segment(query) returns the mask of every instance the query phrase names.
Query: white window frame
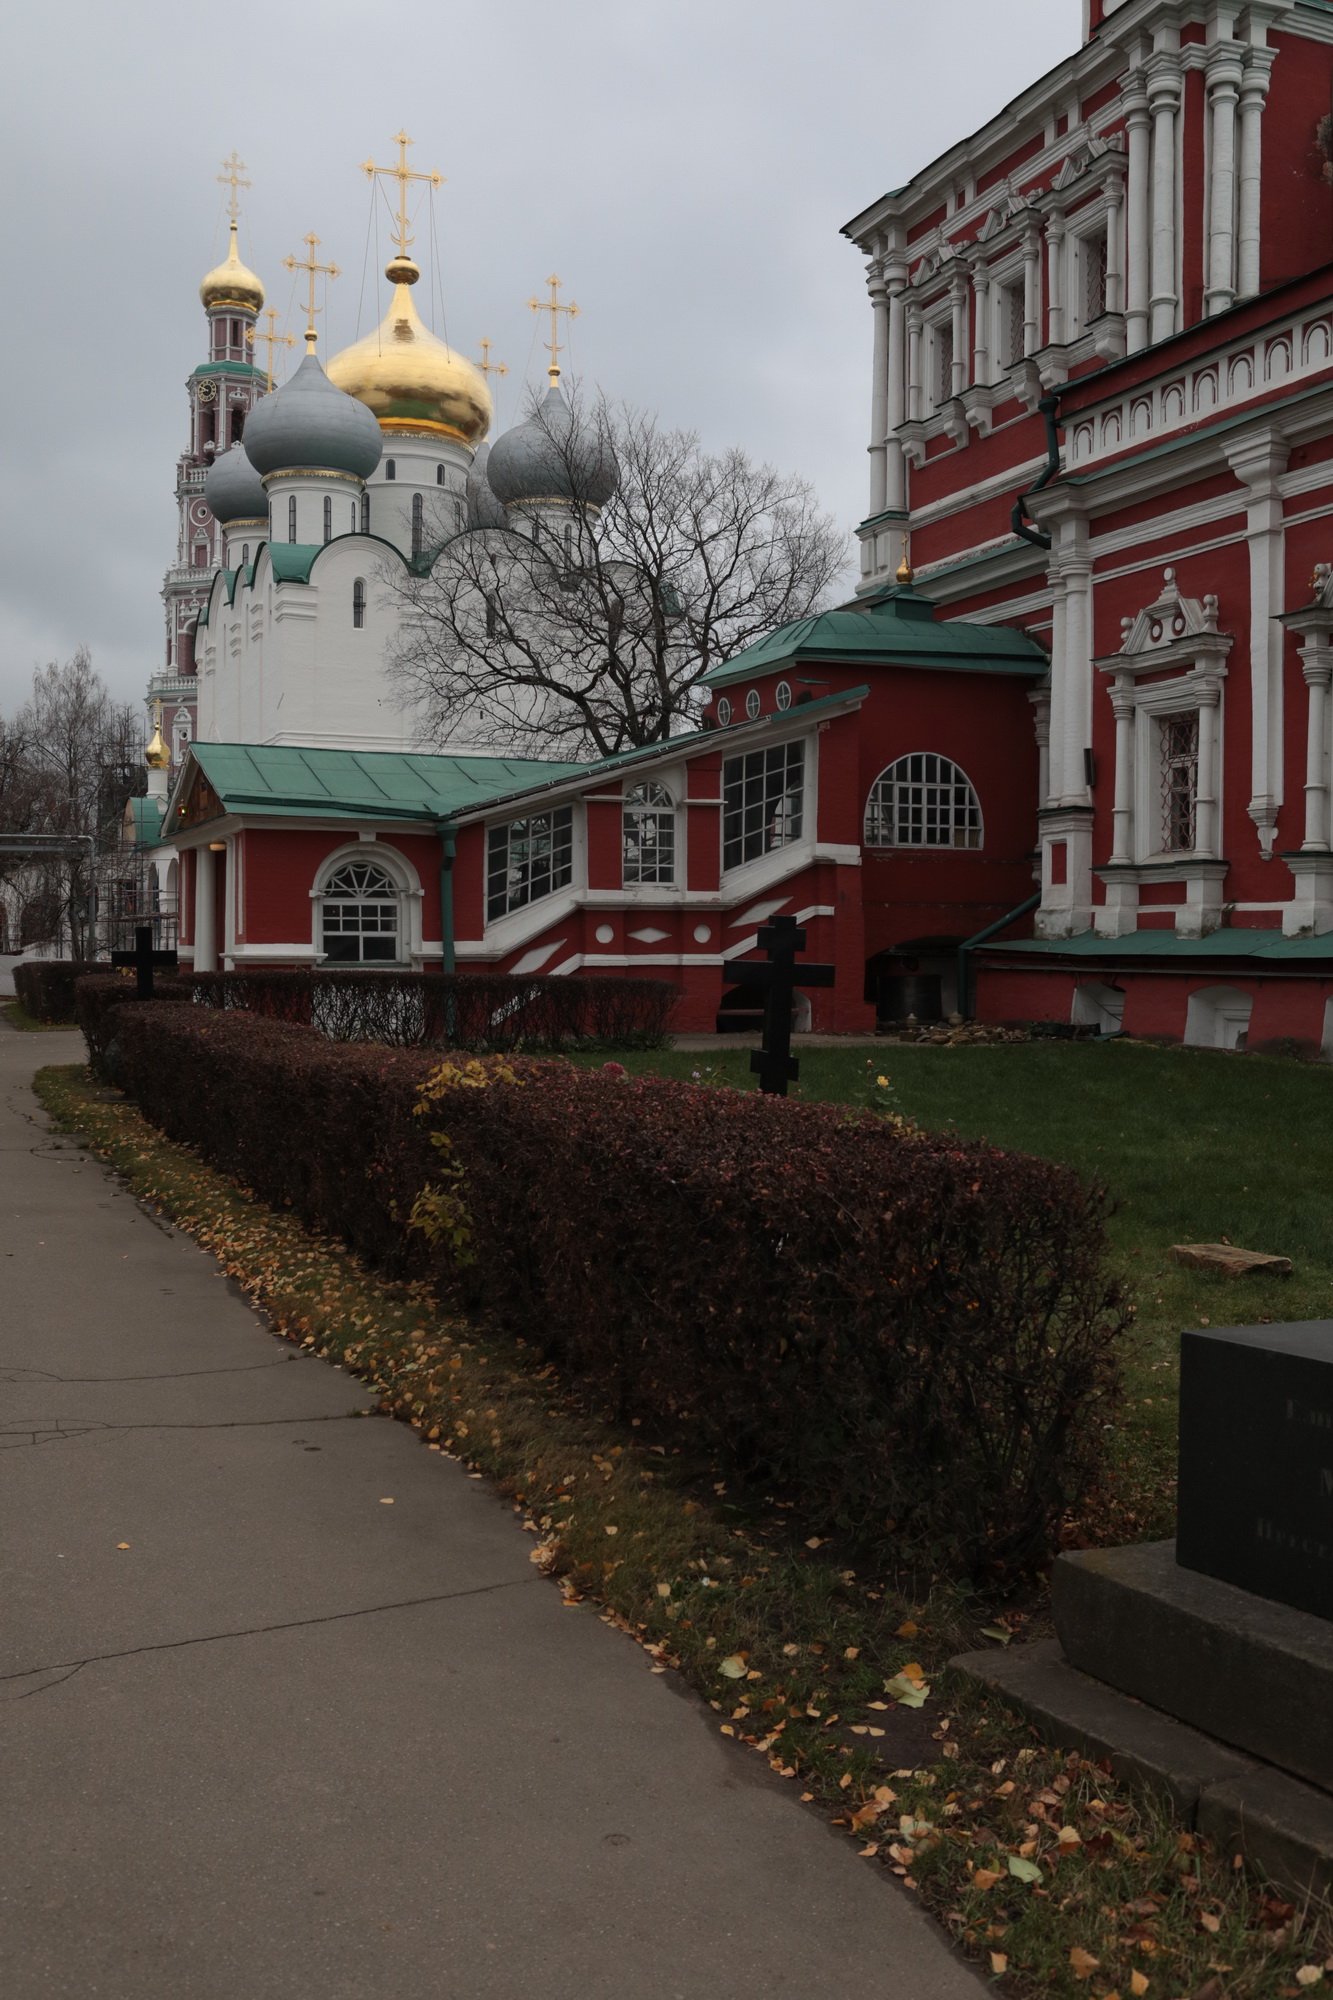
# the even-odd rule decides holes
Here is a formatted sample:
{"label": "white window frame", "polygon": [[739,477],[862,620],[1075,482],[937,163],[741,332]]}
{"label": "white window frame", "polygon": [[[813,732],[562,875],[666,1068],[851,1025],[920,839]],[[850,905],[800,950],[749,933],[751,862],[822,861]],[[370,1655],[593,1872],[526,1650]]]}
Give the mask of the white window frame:
{"label": "white window frame", "polygon": [[1064,344],[1069,344],[1085,335],[1107,313],[1106,305],[1096,320],[1085,317],[1086,297],[1085,280],[1089,245],[1093,238],[1106,242],[1109,251],[1110,204],[1104,190],[1099,196],[1067,217],[1063,253],[1064,261],[1065,335]]}
{"label": "white window frame", "polygon": [[[719,831],[722,876],[731,876],[776,854],[799,849],[810,840],[812,823],[810,815],[814,808],[810,776],[813,760],[807,738],[792,737],[773,744],[764,744],[738,750],[724,759],[722,774],[722,806]],[[746,809],[745,791],[752,781],[743,768],[750,760],[763,759],[765,776],[767,760],[777,753],[782,753],[785,769],[790,769],[790,754],[794,749],[800,754],[799,824],[795,831],[787,831],[775,839],[768,838],[771,828],[767,823],[760,829],[762,843],[757,852],[728,861],[727,850],[729,836],[728,767],[739,764],[742,768],[742,824],[739,837],[743,846],[746,836],[743,820]]]}
{"label": "white window frame", "polygon": [[[928,422],[938,417],[953,398],[952,381],[952,366],[957,357],[953,352],[953,303],[948,291],[921,311],[921,352],[924,377],[921,400],[923,418]],[[941,394],[936,394],[941,382],[943,349],[942,335],[948,335],[950,361],[949,380]]]}
{"label": "white window frame", "polygon": [[[1021,246],[992,270],[990,276],[990,348],[992,385],[1002,383],[1026,357],[1026,265]],[[1010,357],[1008,352],[1005,297],[1008,292],[1016,292],[1018,301],[1019,334],[1018,351]]]}
{"label": "white window frame", "polygon": [[[492,821],[486,825],[484,894],[487,927],[503,922],[576,887],[578,844],[574,802],[566,801],[516,818]],[[505,909],[493,910],[492,878],[494,871],[493,856],[501,852],[496,835],[504,834],[506,856],[512,847],[516,828],[529,828],[532,820],[549,818],[552,860],[547,886],[532,893],[531,856],[525,857],[528,872],[525,885],[516,885],[512,879],[514,864],[506,859],[505,870],[510,880],[505,892]],[[568,842],[559,842],[563,852],[559,862],[554,859],[558,835],[568,829]],[[516,886],[526,886],[526,892],[513,901]]]}
{"label": "white window frame", "polygon": [[[679,818],[675,794],[669,786],[659,780],[647,779],[626,787],[622,807],[622,885],[627,888],[662,888],[676,885],[679,874]],[[632,816],[641,822],[652,818],[658,825],[650,845],[659,859],[665,850],[668,858],[667,872],[647,875],[631,872],[631,844],[630,825]],[[644,850],[641,836],[635,836],[635,847],[641,868]],[[661,838],[664,825],[667,832],[666,841]]]}
{"label": "white window frame", "polygon": [[[422,889],[415,870],[405,856],[397,849],[379,840],[371,830],[355,842],[347,843],[325,857],[318,870],[311,892],[312,922],[311,939],[314,964],[335,969],[400,969],[419,966],[422,958]],[[336,960],[326,957],[323,938],[323,913],[329,885],[342,868],[350,864],[373,865],[381,870],[393,886],[398,905],[397,954],[393,960]]]}
{"label": "white window frame", "polygon": [[[955,759],[941,752],[919,750],[900,754],[878,773],[868,792],[862,818],[863,843],[876,851],[909,851],[913,853],[979,854],[985,846],[984,817],[978,792],[965,769]],[[892,837],[897,815],[893,798],[877,801],[877,795],[886,783],[941,788],[949,785],[954,792],[953,811],[955,817],[960,803],[966,815],[975,815],[976,841],[901,840]],[[955,775],[950,779],[926,777],[924,768],[919,779],[908,774],[899,779],[894,776],[902,767],[910,767],[914,758],[933,758]],[[872,810],[875,814],[879,837],[872,837]],[[958,795],[964,785],[967,793],[960,799]],[[882,837],[887,825],[891,838]],[[956,827],[956,816],[951,822]]]}

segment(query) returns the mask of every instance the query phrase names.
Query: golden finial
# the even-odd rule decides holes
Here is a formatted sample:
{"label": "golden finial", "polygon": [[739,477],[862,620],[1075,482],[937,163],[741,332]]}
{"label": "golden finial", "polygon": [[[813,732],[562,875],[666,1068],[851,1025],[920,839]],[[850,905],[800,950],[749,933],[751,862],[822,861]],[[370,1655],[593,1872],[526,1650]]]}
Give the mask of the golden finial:
{"label": "golden finial", "polygon": [[507,364],[502,362],[494,363],[489,360],[492,344],[489,339],[483,338],[478,342],[482,351],[481,359],[476,365],[484,376],[488,378],[493,373],[503,377],[509,372]]}
{"label": "golden finial", "polygon": [[340,269],[332,264],[322,264],[316,261],[314,254],[321,240],[312,233],[302,238],[309,252],[305,261],[290,255],[284,259],[284,267],[292,271],[303,270],[308,274],[307,328],[304,335],[308,353],[314,353],[317,336],[314,319],[317,310],[316,301],[316,277],[321,273],[331,280],[340,276]]}
{"label": "golden finial", "polygon": [[[371,159],[364,162],[361,169],[373,182],[377,176],[397,180],[399,185],[397,213],[394,232],[399,260],[408,260],[410,247],[414,239],[410,231],[407,210],[408,184],[414,181],[427,182],[433,189],[442,186],[444,177],[436,171],[425,172],[410,170],[407,165],[407,148],[414,143],[403,129],[393,139],[399,150],[398,163],[391,167],[379,167]],[[405,279],[400,272],[396,276],[396,282],[414,282],[415,272],[412,279]]]}
{"label": "golden finial", "polygon": [[551,338],[543,343],[549,351],[551,358],[547,371],[549,381],[553,387],[558,384],[561,372],[559,365],[560,344],[558,339],[559,321],[558,316],[563,313],[571,318],[577,316],[580,310],[574,301],[564,305],[557,300],[561,280],[553,273],[545,282],[549,285],[551,294],[549,300],[529,299],[529,308],[538,313],[549,312],[551,320]]}
{"label": "golden finial", "polygon": [[233,149],[231,156],[222,163],[223,171],[216,177],[219,183],[229,185],[231,191],[227,206],[227,210],[233,229],[239,216],[238,189],[251,187],[251,183],[242,177],[245,171],[245,164]]}
{"label": "golden finial", "polygon": [[904,530],[901,543],[902,553],[900,563],[896,572],[896,580],[899,585],[908,586],[913,582],[914,574],[909,555],[909,532]]}
{"label": "golden finial", "polygon": [[269,308],[264,315],[269,324],[266,331],[260,332],[254,327],[247,328],[246,343],[252,347],[261,342],[267,347],[266,388],[271,393],[274,386],[274,348],[281,346],[290,348],[296,345],[295,336],[289,333],[278,334],[276,324],[279,316],[275,308]]}
{"label": "golden finial", "polygon": [[149,769],[165,769],[169,766],[170,758],[169,750],[161,734],[162,705],[160,699],[155,699],[152,704],[153,735],[145,751],[145,763]]}

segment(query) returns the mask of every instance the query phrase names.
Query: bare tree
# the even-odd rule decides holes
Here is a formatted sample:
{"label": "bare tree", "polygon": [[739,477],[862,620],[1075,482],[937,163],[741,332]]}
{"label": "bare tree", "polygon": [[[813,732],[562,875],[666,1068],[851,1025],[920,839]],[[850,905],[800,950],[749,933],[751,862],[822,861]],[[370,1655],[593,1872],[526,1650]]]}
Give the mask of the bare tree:
{"label": "bare tree", "polygon": [[[557,504],[512,507],[508,526],[457,531],[438,516],[438,551],[430,562],[383,564],[382,583],[400,611],[399,634],[387,664],[399,701],[417,711],[427,736],[441,742],[466,733],[529,755],[598,755],[665,740],[693,722],[701,710],[700,677],[774,628],[823,607],[845,562],[845,538],[804,481],[755,464],[737,449],[710,456],[694,433],[664,429],[652,415],[599,401],[585,412],[550,398],[529,417]],[[599,507],[594,504],[610,462],[619,470],[616,491]]]}
{"label": "bare tree", "polygon": [[96,671],[86,648],[80,648],[71,660],[35,670],[31,695],[10,723],[0,723],[0,830],[61,835],[91,840],[88,862],[21,862],[8,874],[18,906],[21,941],[67,943],[76,956],[91,952],[87,913],[91,887],[108,877],[108,858],[116,853],[126,798],[144,789],[142,725],[134,704],[116,704]]}

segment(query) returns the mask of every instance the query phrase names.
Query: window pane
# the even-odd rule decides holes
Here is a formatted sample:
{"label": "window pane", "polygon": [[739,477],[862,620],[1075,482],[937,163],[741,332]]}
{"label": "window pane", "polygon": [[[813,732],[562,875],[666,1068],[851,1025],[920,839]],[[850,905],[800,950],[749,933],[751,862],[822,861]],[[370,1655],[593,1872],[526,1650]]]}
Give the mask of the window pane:
{"label": "window pane", "polygon": [[865,844],[872,846],[896,845],[979,848],[981,844],[981,818],[979,802],[966,774],[949,760],[934,753],[914,753],[898,760],[877,778],[867,803],[864,830]]}

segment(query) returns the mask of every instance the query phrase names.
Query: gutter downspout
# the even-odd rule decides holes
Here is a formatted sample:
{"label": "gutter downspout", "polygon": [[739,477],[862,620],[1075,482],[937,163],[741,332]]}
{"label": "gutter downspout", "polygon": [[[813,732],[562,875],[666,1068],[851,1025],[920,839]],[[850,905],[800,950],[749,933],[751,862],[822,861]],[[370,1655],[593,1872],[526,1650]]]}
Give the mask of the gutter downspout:
{"label": "gutter downspout", "polygon": [[961,944],[957,950],[956,1009],[966,1019],[971,1019],[970,966],[970,954],[1010,925],[1037,907],[1041,900],[1041,891],[1036,891],[1023,902]]}
{"label": "gutter downspout", "polygon": [[453,871],[456,854],[456,828],[452,821],[439,822],[436,830],[441,841],[440,893],[442,949],[442,970],[447,976],[456,972],[455,919],[453,893]]}
{"label": "gutter downspout", "polygon": [[1035,483],[1016,498],[1011,514],[1011,532],[1035,546],[1048,549],[1053,545],[1051,535],[1031,525],[1027,517],[1026,502],[1034,494],[1042,490],[1060,471],[1059,440],[1059,395],[1052,393],[1042,398],[1038,405],[1046,426],[1047,464]]}

